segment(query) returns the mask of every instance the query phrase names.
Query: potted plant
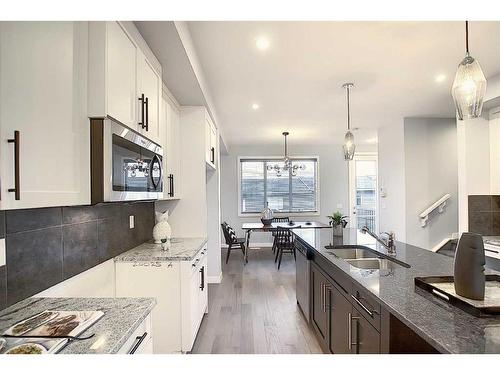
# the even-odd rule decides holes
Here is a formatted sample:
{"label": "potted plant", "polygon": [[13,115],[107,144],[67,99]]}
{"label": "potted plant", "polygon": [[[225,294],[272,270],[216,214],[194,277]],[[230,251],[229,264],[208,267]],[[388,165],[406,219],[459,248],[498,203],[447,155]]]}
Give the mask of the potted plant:
{"label": "potted plant", "polygon": [[329,222],[333,229],[333,235],[336,236],[341,237],[343,232],[343,228],[345,228],[347,224],[347,220],[345,219],[349,216],[345,216],[339,211],[335,211],[331,216],[327,216],[327,217],[330,221]]}

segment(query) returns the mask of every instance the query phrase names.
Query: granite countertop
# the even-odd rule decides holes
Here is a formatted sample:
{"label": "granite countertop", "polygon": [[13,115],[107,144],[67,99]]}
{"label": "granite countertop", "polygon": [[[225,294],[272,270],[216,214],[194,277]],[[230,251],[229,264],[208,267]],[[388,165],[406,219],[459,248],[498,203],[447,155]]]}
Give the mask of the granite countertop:
{"label": "granite countertop", "polygon": [[[376,296],[389,311],[439,351],[445,353],[469,353],[473,354],[490,353],[500,353],[500,317],[478,318],[450,305],[441,299],[415,286],[414,281],[415,276],[430,276],[453,275],[453,259],[421,248],[396,241],[396,258],[412,267],[406,268],[389,261],[386,269],[376,270],[364,270],[351,266],[345,261],[329,253],[325,246],[332,243],[332,229],[315,230],[297,229],[292,231],[318,253],[343,271],[358,283]],[[363,245],[386,254],[386,249],[369,236],[361,233],[355,229],[344,229],[343,241],[334,245]]]}
{"label": "granite countertop", "polygon": [[190,261],[202,248],[206,244],[207,240],[206,238],[173,238],[171,241],[171,247],[167,250],[163,250],[160,244],[156,244],[151,241],[142,244],[114,258],[116,262],[150,262],[154,263],[159,262],[182,261]]}
{"label": "granite countertop", "polygon": [[3,332],[16,323],[46,310],[55,310],[70,311],[99,310],[104,312],[104,316],[85,331],[82,335],[96,334],[89,340],[71,342],[58,352],[64,354],[110,354],[117,353],[141,323],[153,309],[156,304],[155,298],[28,298],[0,312],[0,332]]}

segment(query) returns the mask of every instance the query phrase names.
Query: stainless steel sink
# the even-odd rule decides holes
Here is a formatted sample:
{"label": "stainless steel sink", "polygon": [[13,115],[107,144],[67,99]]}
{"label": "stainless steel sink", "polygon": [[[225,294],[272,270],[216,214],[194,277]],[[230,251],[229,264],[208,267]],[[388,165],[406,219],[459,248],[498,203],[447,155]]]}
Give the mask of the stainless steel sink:
{"label": "stainless steel sink", "polygon": [[339,258],[346,259],[354,259],[373,258],[377,258],[378,254],[369,250],[360,248],[335,248],[337,249],[332,249],[327,252]]}
{"label": "stainless steel sink", "polygon": [[338,247],[326,246],[327,252],[334,256],[344,260],[354,267],[362,269],[385,269],[391,266],[390,264],[398,265],[406,268],[410,268],[410,265],[402,261],[364,246],[347,245],[343,245]]}
{"label": "stainless steel sink", "polygon": [[380,259],[346,259],[346,262],[350,264],[351,266],[362,269],[381,269],[382,260]]}

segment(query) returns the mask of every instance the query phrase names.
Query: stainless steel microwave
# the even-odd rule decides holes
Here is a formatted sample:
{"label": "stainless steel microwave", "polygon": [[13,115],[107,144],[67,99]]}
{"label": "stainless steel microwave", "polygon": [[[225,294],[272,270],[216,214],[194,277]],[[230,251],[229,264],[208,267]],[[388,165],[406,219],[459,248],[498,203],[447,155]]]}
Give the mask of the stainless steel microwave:
{"label": "stainless steel microwave", "polygon": [[163,148],[159,145],[140,134],[110,119],[91,119],[91,200],[93,204],[101,202],[143,200],[153,200],[163,198]]}

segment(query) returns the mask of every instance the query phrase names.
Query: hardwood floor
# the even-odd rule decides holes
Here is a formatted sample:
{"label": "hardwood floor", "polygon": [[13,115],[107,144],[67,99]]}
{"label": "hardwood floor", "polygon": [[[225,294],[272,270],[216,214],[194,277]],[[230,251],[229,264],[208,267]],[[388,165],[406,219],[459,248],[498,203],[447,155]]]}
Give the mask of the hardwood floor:
{"label": "hardwood floor", "polygon": [[228,265],[224,264],[226,253],[223,249],[223,279],[221,284],[209,284],[209,310],[203,321],[193,348],[192,353],[239,353],[246,354],[257,353],[261,354],[322,353],[314,334],[307,324],[296,302],[295,291],[295,263],[292,255],[284,254],[280,270],[277,270],[271,250],[265,247],[264,249],[251,249],[249,255],[249,263],[243,267],[242,251],[232,250]]}

